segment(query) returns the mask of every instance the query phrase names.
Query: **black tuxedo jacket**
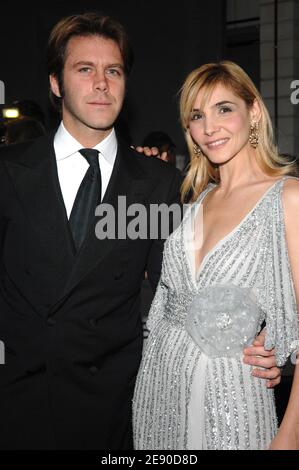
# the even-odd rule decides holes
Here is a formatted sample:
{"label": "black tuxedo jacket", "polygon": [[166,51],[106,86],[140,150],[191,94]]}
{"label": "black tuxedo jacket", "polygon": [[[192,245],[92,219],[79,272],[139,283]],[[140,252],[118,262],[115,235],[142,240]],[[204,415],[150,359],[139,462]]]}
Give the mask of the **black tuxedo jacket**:
{"label": "black tuxedo jacket", "polygon": [[[142,332],[140,316],[140,287],[145,269],[153,286],[157,284],[160,273],[164,240],[136,239],[97,239],[93,226],[79,253],[75,254],[59,183],[53,145],[53,136],[46,136],[33,142],[9,146],[0,150],[0,339],[5,345],[5,364],[0,366],[0,449],[126,449],[132,447],[131,419],[131,401],[142,349]],[[127,204],[138,203],[145,205],[163,203],[170,204],[178,201],[181,175],[174,167],[159,160],[139,155],[120,142],[113,172],[103,202],[117,207],[117,195],[127,196]]]}

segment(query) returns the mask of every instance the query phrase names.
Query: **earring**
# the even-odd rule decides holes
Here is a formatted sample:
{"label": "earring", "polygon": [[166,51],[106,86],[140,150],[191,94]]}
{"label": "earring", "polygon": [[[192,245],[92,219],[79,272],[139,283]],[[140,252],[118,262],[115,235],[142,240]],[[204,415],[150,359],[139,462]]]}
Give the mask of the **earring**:
{"label": "earring", "polygon": [[256,148],[258,145],[259,141],[258,122],[251,122],[250,126],[249,141],[253,148]]}
{"label": "earring", "polygon": [[196,157],[200,157],[202,154],[201,148],[200,148],[198,144],[195,143],[193,146],[193,150],[194,154]]}

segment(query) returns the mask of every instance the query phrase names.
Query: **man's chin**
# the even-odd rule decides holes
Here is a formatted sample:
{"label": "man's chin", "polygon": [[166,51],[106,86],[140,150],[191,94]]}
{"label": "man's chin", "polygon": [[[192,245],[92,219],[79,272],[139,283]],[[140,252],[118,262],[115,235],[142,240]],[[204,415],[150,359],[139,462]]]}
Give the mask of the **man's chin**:
{"label": "man's chin", "polygon": [[102,123],[95,122],[97,123],[91,122],[93,123],[88,122],[90,123],[86,123],[87,127],[88,127],[93,130],[98,131],[107,131],[112,129],[113,127],[113,123],[106,123],[100,122]]}

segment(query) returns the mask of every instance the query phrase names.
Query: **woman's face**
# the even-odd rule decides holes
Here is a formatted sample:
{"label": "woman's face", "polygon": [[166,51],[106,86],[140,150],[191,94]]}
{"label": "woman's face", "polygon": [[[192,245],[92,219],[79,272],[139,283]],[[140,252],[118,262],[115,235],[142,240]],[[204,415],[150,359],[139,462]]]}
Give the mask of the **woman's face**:
{"label": "woman's face", "polygon": [[203,102],[204,90],[199,91],[192,109],[189,124],[189,128],[190,134],[195,142],[199,145],[202,151],[213,164],[222,164],[229,161],[241,152],[246,147],[250,148],[249,140],[250,122],[257,120],[258,110],[257,101],[249,109],[245,102],[228,88],[219,83],[206,101],[203,109],[200,104]]}

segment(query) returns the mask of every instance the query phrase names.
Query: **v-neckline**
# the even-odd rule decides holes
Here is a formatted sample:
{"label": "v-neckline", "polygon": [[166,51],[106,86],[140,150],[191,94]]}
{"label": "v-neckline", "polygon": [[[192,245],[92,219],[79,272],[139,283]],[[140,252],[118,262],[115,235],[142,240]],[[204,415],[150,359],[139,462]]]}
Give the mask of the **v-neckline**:
{"label": "v-neckline", "polygon": [[[190,261],[189,261],[191,276],[194,281],[195,285],[197,285],[199,277],[207,261],[214,252],[221,246],[230,238],[234,235],[237,230],[243,225],[264,200],[268,194],[277,184],[284,179],[279,179],[272,184],[263,194],[254,205],[250,211],[242,218],[238,224],[223,237],[219,239],[209,251],[205,254],[196,270],[194,249],[188,250],[185,243],[185,248],[187,252],[187,256]],[[197,200],[194,207],[194,214],[192,224],[192,228],[196,216],[205,198],[209,192],[217,186],[216,184],[210,182],[210,188],[208,186],[202,197]],[[192,248],[194,245],[194,237],[192,237]],[[192,233],[194,234],[194,230]],[[185,239],[185,233],[184,236]]]}

